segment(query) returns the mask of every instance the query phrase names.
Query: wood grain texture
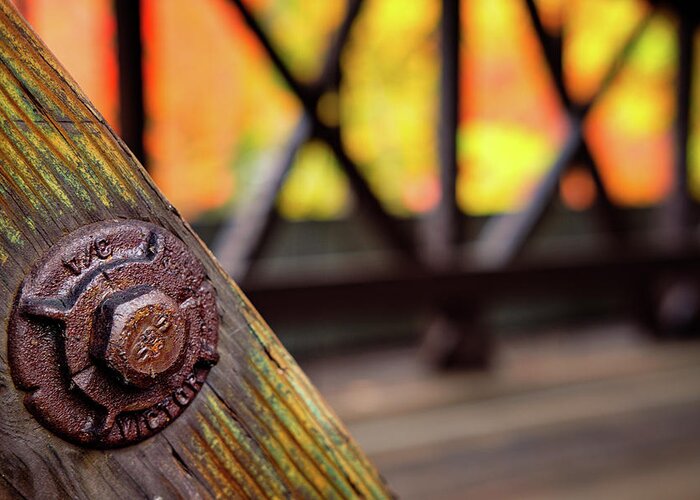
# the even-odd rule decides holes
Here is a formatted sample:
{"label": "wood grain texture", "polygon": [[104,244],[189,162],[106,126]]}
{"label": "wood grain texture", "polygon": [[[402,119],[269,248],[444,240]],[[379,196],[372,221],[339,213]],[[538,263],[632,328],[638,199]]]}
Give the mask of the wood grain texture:
{"label": "wood grain texture", "polygon": [[[391,495],[379,475],[262,319],[177,212],[159,192],[137,161],[8,1],[0,1],[0,463],[0,497],[53,498],[122,498],[295,497],[318,498],[364,497],[381,498]],[[65,234],[95,221],[120,218],[145,220],[162,226],[179,236],[201,259],[218,294],[222,317],[219,344],[221,359],[190,408],[161,433],[139,445],[112,451],[84,450],[62,441],[39,425],[22,406],[23,393],[14,388],[7,362],[7,321],[16,292],[28,270]]]}

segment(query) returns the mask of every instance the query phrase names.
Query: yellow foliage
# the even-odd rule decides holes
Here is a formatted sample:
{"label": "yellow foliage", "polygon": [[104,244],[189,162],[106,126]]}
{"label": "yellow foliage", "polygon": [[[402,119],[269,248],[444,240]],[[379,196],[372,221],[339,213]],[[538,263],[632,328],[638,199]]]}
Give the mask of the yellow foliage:
{"label": "yellow foliage", "polygon": [[557,148],[547,136],[516,125],[478,122],[468,125],[461,130],[459,138],[459,156],[462,167],[458,180],[458,202],[461,208],[470,214],[479,215],[518,210],[526,200],[532,189],[541,178],[553,160]]}
{"label": "yellow foliage", "polygon": [[302,147],[298,154],[293,167],[280,193],[278,205],[282,215],[292,220],[309,219],[326,219],[339,217],[347,211],[349,198],[348,182],[341,170],[331,150],[323,142],[313,141]]}

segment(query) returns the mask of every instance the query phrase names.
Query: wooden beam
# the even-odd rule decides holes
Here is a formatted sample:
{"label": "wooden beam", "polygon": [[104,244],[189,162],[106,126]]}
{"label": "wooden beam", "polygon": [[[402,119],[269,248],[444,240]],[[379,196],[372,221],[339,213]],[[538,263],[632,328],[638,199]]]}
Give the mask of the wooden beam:
{"label": "wooden beam", "polygon": [[384,482],[250,303],[228,277],[196,235],[161,194],[134,157],[7,0],[0,1],[0,257],[0,320],[5,326],[18,288],[30,268],[65,234],[87,224],[110,219],[137,219],[155,223],[176,234],[202,261],[217,292],[221,312],[220,357],[201,392],[184,414],[159,434],[138,445],[112,451],[81,449],[60,439],[39,425],[22,405],[23,393],[14,387],[8,363],[6,327],[0,329],[0,496],[95,498],[118,497],[303,497],[316,498],[365,496],[378,498],[390,496]]}

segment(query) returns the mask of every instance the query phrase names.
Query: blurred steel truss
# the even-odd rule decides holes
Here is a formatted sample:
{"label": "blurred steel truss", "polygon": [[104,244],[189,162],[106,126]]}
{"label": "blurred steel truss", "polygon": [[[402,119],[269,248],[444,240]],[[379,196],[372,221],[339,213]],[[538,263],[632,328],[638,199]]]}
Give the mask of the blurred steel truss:
{"label": "blurred steel truss", "polygon": [[[341,54],[362,6],[362,0],[348,0],[346,14],[327,52],[320,77],[312,84],[301,83],[293,74],[243,0],[231,0],[302,107],[304,113],[279,160],[261,178],[245,204],[219,234],[215,251],[225,269],[238,280],[253,302],[266,315],[296,314],[310,308],[328,313],[376,308],[398,311],[432,307],[437,318],[426,343],[437,363],[482,365],[488,361],[490,339],[478,323],[479,307],[506,296],[542,294],[573,295],[614,287],[639,304],[645,304],[647,292],[665,273],[700,275],[700,260],[693,231],[697,220],[696,206],[689,193],[687,167],[693,63],[693,35],[699,19],[692,1],[652,2],[647,16],[632,31],[591,99],[583,104],[573,102],[566,87],[562,67],[563,32],[552,33],[544,27],[534,0],[524,0],[569,125],[568,135],[558,155],[521,212],[491,217],[481,229],[474,245],[464,246],[464,227],[471,222],[457,208],[456,195],[461,29],[460,0],[444,0],[440,26],[442,64],[438,140],[442,197],[436,210],[421,221],[415,235],[385,211],[342,142],[341,125],[328,125],[318,116],[318,101],[326,92],[338,92],[342,81]],[[678,15],[678,75],[676,93],[677,116],[675,127],[675,186],[665,209],[662,224],[655,229],[662,244],[640,246],[630,235],[622,211],[611,201],[583,131],[584,120],[624,66],[647,25],[659,8],[672,8]],[[350,182],[360,212],[385,240],[396,264],[379,273],[357,268],[333,277],[322,272],[293,275],[273,280],[258,280],[249,272],[261,255],[278,220],[274,201],[300,148],[311,139],[323,141],[332,149]],[[556,198],[560,178],[573,163],[586,167],[597,189],[595,212],[609,244],[607,252],[582,258],[574,256],[543,260],[523,259],[522,254]],[[142,160],[143,112],[140,31],[137,2],[115,1],[118,22],[122,131],[128,143]]]}

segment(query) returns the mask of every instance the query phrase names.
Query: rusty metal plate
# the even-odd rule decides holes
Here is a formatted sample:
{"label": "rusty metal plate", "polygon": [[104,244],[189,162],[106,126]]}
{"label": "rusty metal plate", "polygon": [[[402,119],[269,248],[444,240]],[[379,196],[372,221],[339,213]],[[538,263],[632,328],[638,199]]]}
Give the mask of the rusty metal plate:
{"label": "rusty metal plate", "polygon": [[139,221],[106,221],[86,226],[66,236],[49,251],[24,281],[17,295],[9,323],[8,344],[10,366],[15,385],[27,393],[24,403],[29,412],[48,429],[65,439],[80,445],[104,448],[128,445],[142,440],[161,430],[183,412],[201,388],[212,365],[217,362],[218,316],[215,292],[201,263],[176,236],[161,227]]}

